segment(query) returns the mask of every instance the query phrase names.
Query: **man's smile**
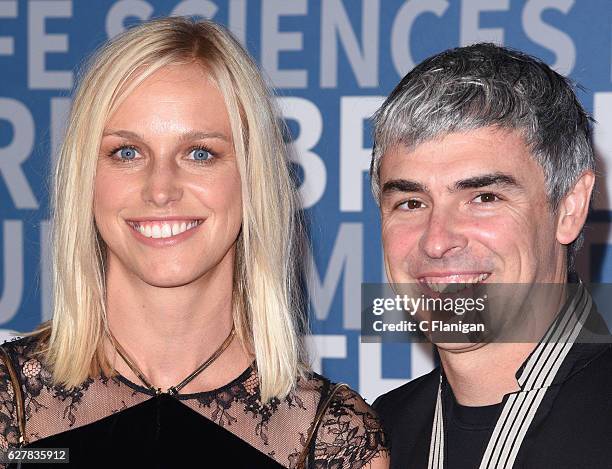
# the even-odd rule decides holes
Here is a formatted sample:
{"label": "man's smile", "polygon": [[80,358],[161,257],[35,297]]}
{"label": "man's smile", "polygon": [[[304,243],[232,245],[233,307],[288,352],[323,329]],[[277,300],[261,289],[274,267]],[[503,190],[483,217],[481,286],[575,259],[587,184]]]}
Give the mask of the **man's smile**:
{"label": "man's smile", "polygon": [[432,290],[439,293],[452,293],[460,291],[472,285],[484,282],[492,274],[489,272],[471,272],[469,273],[458,273],[430,274],[418,277],[417,278],[420,283],[425,285]]}

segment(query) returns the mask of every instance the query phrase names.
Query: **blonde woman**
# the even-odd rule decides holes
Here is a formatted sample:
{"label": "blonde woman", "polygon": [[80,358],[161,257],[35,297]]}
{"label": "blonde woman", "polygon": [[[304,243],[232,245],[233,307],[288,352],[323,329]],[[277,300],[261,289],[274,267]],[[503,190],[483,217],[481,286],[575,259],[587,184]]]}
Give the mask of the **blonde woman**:
{"label": "blonde woman", "polygon": [[55,173],[53,200],[54,314],[52,321],[30,336],[4,345],[0,385],[0,444],[4,449],[15,447],[69,448],[72,467],[302,467],[387,468],[383,431],[368,405],[351,389],[337,387],[309,370],[302,344],[297,269],[302,230],[278,119],[264,82],[249,56],[224,28],[210,22],[167,17],[144,23],[111,40],[93,57],[76,92],[64,142]]}

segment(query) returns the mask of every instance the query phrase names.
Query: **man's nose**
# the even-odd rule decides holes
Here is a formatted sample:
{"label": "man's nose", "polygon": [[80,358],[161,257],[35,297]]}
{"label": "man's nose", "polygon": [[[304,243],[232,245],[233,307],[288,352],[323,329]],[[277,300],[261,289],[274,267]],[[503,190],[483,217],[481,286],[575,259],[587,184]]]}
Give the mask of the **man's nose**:
{"label": "man's nose", "polygon": [[432,209],[425,231],[421,237],[419,245],[423,252],[429,257],[438,259],[461,250],[467,246],[467,237],[461,232],[462,225],[461,217],[453,207],[443,207],[439,206]]}
{"label": "man's nose", "polygon": [[175,162],[170,159],[166,159],[169,161],[155,161],[149,170],[146,176],[146,180],[142,190],[142,196],[144,201],[158,207],[162,207],[181,199],[183,194],[183,190],[180,178],[180,171]]}

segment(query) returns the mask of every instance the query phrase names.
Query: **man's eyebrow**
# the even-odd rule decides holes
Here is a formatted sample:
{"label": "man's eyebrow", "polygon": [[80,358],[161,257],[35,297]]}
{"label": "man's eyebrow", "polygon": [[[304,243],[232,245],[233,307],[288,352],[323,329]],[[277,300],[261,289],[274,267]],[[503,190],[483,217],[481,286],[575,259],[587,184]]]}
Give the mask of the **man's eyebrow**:
{"label": "man's eyebrow", "polygon": [[[229,141],[228,137],[225,134],[217,132],[208,132],[192,130],[181,134],[178,139],[180,143],[191,140],[197,140],[215,138],[220,139],[225,141]],[[128,130],[108,129],[103,132],[103,137],[108,136],[115,136],[143,141],[145,140],[140,134]]]}
{"label": "man's eyebrow", "polygon": [[[452,192],[467,189],[475,189],[494,185],[520,188],[522,187],[514,177],[504,173],[497,172],[495,173],[485,174],[471,177],[457,181],[450,190]],[[382,194],[394,192],[416,192],[425,193],[430,191],[425,184],[411,180],[403,179],[393,179],[384,184],[381,191]]]}
{"label": "man's eyebrow", "polygon": [[393,192],[427,192],[429,191],[426,185],[420,183],[415,181],[404,179],[395,179],[386,182],[383,186],[381,190],[382,194]]}
{"label": "man's eyebrow", "polygon": [[522,187],[514,177],[505,173],[495,172],[497,173],[486,174],[475,176],[457,181],[451,191],[454,191],[468,189],[475,189],[494,185],[501,186],[520,188]]}

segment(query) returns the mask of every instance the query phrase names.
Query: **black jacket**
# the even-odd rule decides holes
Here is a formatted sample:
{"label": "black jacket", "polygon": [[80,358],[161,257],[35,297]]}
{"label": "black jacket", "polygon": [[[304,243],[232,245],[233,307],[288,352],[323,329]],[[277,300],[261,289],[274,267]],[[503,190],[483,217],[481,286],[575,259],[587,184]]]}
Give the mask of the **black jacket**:
{"label": "black jacket", "polygon": [[[549,387],[521,446],[514,464],[515,468],[595,469],[612,468],[612,343],[575,343],[565,358],[553,385]],[[379,414],[391,445],[391,468],[427,468],[434,413],[441,371],[439,367],[428,374],[414,380],[378,398],[372,405]],[[600,316],[593,310],[588,322],[600,321]],[[446,458],[451,468],[453,463]]]}

